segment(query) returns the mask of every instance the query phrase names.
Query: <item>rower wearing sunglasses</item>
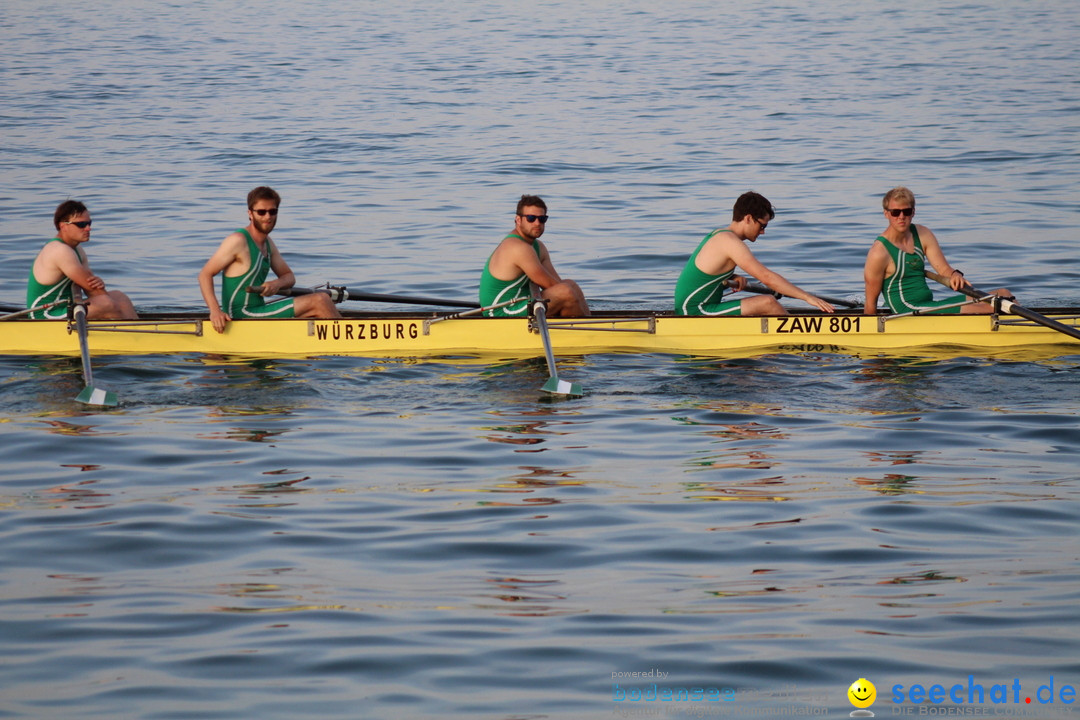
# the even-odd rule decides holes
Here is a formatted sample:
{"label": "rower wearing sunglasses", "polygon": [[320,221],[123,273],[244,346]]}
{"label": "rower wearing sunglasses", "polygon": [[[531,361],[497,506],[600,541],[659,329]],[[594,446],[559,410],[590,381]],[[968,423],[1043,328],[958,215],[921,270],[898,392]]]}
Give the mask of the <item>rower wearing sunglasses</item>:
{"label": "rower wearing sunglasses", "polygon": [[[67,200],[59,205],[53,215],[57,236],[45,244],[36,257],[29,274],[27,290],[27,308],[36,308],[65,300],[75,303],[77,289],[86,295],[86,315],[91,319],[124,320],[138,317],[131,301],[123,292],[107,289],[103,280],[91,272],[86,254],[80,246],[90,240],[92,221],[89,212],[83,202]],[[35,310],[28,315],[33,319],[62,319],[68,315],[68,307],[62,304],[50,308]]]}
{"label": "rower wearing sunglasses", "polygon": [[[868,253],[864,267],[865,295],[865,314],[875,314],[879,295],[884,292],[885,301],[892,312],[899,313],[932,311],[944,314],[986,314],[994,312],[993,306],[984,302],[969,302],[967,296],[962,294],[935,301],[926,280],[924,261],[928,260],[937,273],[948,279],[951,290],[959,291],[968,284],[961,271],[951,266],[945,257],[936,237],[926,226],[914,224],[915,197],[909,188],[899,186],[890,190],[884,195],[882,203],[888,226],[876,240]],[[1007,289],[995,289],[992,294],[1004,297],[1013,297]]]}
{"label": "rower wearing sunglasses", "polygon": [[[267,302],[264,298],[294,286],[295,276],[271,239],[270,233],[276,225],[280,201],[280,195],[270,187],[261,186],[252,190],[247,197],[249,225],[228,235],[204,266],[198,276],[201,293],[209,309],[212,325],[218,333],[223,332],[229,319],[306,318],[341,318],[340,314],[328,294],[314,293]],[[214,293],[214,276],[222,274],[221,304]],[[274,280],[265,280],[271,268],[277,276]],[[248,292],[249,287],[259,287],[260,293]]]}
{"label": "rower wearing sunglasses", "polygon": [[732,209],[732,221],[728,226],[716,229],[704,237],[687,261],[676,283],[674,298],[676,315],[701,316],[756,316],[789,314],[772,294],[762,294],[745,299],[725,300],[722,294],[729,286],[737,292],[747,289],[747,279],[734,273],[738,268],[764,283],[769,289],[782,295],[800,300],[824,312],[831,313],[835,310],[830,303],[799,288],[760,262],[745,243],[754,242],[764,234],[769,223],[776,215],[769,200],[758,193],[749,191],[738,197]]}
{"label": "rower wearing sunglasses", "polygon": [[552,317],[578,317],[591,315],[582,291],[576,282],[562,279],[554,268],[547,248],[539,239],[544,232],[548,219],[546,203],[538,196],[522,195],[517,205],[513,232],[506,236],[488,259],[481,276],[479,292],[480,303],[484,308],[517,299],[521,302],[502,307],[485,310],[484,315],[492,317],[525,317],[528,313],[528,302],[532,295],[531,285],[538,286],[540,297],[549,301],[546,314]]}

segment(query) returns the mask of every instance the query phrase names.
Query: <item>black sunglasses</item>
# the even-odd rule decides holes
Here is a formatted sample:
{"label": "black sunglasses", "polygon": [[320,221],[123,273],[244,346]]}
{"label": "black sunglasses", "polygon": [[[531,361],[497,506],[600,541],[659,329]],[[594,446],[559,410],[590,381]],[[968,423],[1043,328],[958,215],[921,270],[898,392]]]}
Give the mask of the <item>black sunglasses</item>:
{"label": "black sunglasses", "polygon": [[80,229],[91,227],[93,221],[89,220],[87,221],[66,221],[65,220],[66,224],[70,224],[75,226]]}
{"label": "black sunglasses", "polygon": [[518,215],[524,218],[528,222],[533,222],[538,221],[543,224],[547,222],[550,216],[546,215],[537,215],[528,214],[524,215]]}
{"label": "black sunglasses", "polygon": [[887,212],[893,217],[898,217],[902,214],[906,217],[912,216],[914,212],[914,207],[906,207],[908,208],[888,209]]}
{"label": "black sunglasses", "polygon": [[279,213],[277,208],[271,208],[269,209],[254,209],[251,211],[260,217],[266,215],[275,216]]}

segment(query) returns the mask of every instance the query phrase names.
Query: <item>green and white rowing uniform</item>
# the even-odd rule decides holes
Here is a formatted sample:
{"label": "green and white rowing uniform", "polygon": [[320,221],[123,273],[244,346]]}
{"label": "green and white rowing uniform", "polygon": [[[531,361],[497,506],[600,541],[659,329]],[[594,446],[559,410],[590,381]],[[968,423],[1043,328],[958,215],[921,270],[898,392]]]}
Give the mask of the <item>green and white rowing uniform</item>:
{"label": "green and white rowing uniform", "polygon": [[[957,295],[943,300],[935,301],[925,278],[925,254],[915,224],[910,227],[914,243],[915,252],[909,254],[897,247],[883,236],[878,236],[876,240],[882,243],[891,257],[896,269],[892,275],[885,278],[883,291],[885,302],[893,313],[933,310],[944,305],[956,304],[967,299],[965,295]],[[941,314],[955,314],[960,312],[960,306],[935,311]]]}
{"label": "green and white rowing uniform", "polygon": [[722,301],[726,281],[733,276],[735,268],[719,275],[713,275],[700,270],[696,265],[696,258],[707,242],[718,233],[727,229],[717,229],[706,235],[687,262],[677,282],[675,290],[675,315],[711,316],[726,315],[741,315],[741,300]]}
{"label": "green and white rowing uniform", "polygon": [[[479,301],[482,307],[485,307],[520,298],[521,302],[490,310],[486,310],[483,314],[488,317],[526,317],[528,310],[528,302],[531,298],[531,292],[528,275],[524,273],[512,280],[500,280],[492,275],[489,268],[491,257],[489,256],[481,276],[479,290]],[[539,240],[534,240],[532,246],[539,259],[540,256]],[[509,234],[506,238],[515,238],[524,241],[518,234]]]}
{"label": "green and white rowing uniform", "polygon": [[[39,282],[35,276],[31,265],[27,287],[27,307],[32,308],[58,301],[64,301],[75,302],[73,281],[65,275],[56,283],[48,285]],[[50,308],[31,312],[28,317],[32,319],[62,319],[67,317],[68,306],[60,305]],[[81,254],[75,249],[76,255],[80,263],[85,265]],[[59,238],[53,238],[47,242],[64,242]]]}
{"label": "green and white rowing uniform", "polygon": [[247,272],[239,276],[231,277],[222,275],[222,308],[232,319],[291,318],[295,316],[294,300],[289,298],[268,302],[259,294],[248,292],[246,288],[258,286],[264,283],[271,267],[271,258],[272,246],[268,237],[264,250],[260,250],[245,228],[236,230],[246,237],[250,258],[250,266]]}

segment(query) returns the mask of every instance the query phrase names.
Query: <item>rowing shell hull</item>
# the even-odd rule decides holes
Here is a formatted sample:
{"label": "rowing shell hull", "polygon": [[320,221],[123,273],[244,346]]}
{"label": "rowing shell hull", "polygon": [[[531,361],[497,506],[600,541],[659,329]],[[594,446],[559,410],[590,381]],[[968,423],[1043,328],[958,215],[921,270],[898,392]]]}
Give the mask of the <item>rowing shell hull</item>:
{"label": "rowing shell hull", "polygon": [[[1080,341],[1048,328],[1007,316],[906,316],[883,321],[880,317],[851,314],[810,314],[781,317],[678,317],[662,313],[643,313],[638,316],[609,312],[581,321],[549,320],[553,349],[558,356],[603,353],[649,353],[712,356],[740,356],[778,352],[881,352],[901,355],[924,349],[998,351],[1042,347],[1058,355],[1080,352]],[[526,319],[467,318],[430,322],[437,315],[410,313],[354,313],[341,320],[232,320],[224,334],[216,333],[207,319],[182,315],[165,315],[146,318],[134,326],[122,323],[90,322],[89,344],[93,355],[194,353],[246,357],[293,357],[338,356],[391,357],[461,356],[527,357],[544,355],[542,341]],[[0,355],[79,355],[79,339],[67,322],[19,320],[0,322]],[[1067,325],[1076,326],[1079,309],[1059,309],[1039,311]]]}

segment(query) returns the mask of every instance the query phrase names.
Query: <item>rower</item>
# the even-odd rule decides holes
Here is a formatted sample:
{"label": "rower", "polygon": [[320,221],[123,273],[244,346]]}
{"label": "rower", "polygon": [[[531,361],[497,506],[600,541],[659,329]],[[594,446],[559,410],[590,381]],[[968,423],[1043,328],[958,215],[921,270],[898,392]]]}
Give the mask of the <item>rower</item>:
{"label": "rower", "polygon": [[522,195],[517,205],[513,232],[507,235],[490,256],[481,275],[479,294],[480,305],[486,308],[518,298],[521,302],[486,310],[484,314],[490,317],[527,317],[531,294],[530,283],[538,286],[540,297],[548,301],[547,314],[553,317],[578,317],[591,315],[582,290],[575,281],[562,279],[553,266],[548,249],[539,239],[545,230],[548,217],[546,204],[541,198],[531,195]]}
{"label": "rower", "polygon": [[[925,260],[929,260],[935,270],[946,278],[951,289],[958,292],[969,286],[961,271],[952,267],[946,259],[934,233],[925,226],[914,224],[915,198],[911,190],[901,185],[890,190],[884,195],[882,203],[888,226],[876,239],[867,256],[864,267],[865,297],[864,314],[876,314],[877,299],[884,289],[885,301],[892,313],[922,312],[933,311],[937,314],[988,314],[996,311],[988,302],[967,302],[964,294],[935,301],[925,278]],[[1012,299],[1012,295],[1006,288],[991,290],[991,294]]]}
{"label": "rower", "polygon": [[736,316],[787,315],[787,311],[772,295],[760,295],[739,300],[723,301],[722,294],[727,285],[738,291],[748,288],[747,278],[733,274],[737,268],[756,278],[771,289],[783,295],[801,300],[825,312],[834,313],[834,307],[824,300],[800,289],[758,261],[745,242],[754,242],[764,233],[768,224],[776,215],[768,199],[755,192],[746,192],[737,199],[733,207],[732,221],[727,227],[714,230],[704,238],[688,260],[677,282],[675,290],[675,315]]}
{"label": "rower", "polygon": [[[249,225],[228,235],[204,266],[198,276],[201,293],[210,311],[210,318],[215,330],[222,334],[229,319],[304,318],[334,319],[341,316],[328,294],[319,292],[267,302],[263,298],[292,287],[295,283],[295,276],[269,236],[276,225],[280,202],[280,195],[270,187],[261,186],[252,190],[247,197]],[[220,305],[214,293],[214,277],[222,272],[222,300]],[[276,280],[265,280],[271,268],[276,273]],[[248,292],[248,287],[258,287],[259,293]]]}
{"label": "rower", "polygon": [[[67,317],[69,307],[56,302],[65,300],[72,304],[77,300],[76,293],[86,295],[86,314],[89,319],[128,320],[138,317],[131,301],[123,292],[107,289],[103,280],[92,273],[85,252],[80,246],[90,240],[92,221],[89,211],[82,202],[69,199],[59,204],[54,213],[54,224],[58,235],[45,244],[36,257],[29,274],[27,289],[27,308],[34,309],[28,314],[31,319],[61,319]],[[52,304],[50,308],[40,307]]]}

